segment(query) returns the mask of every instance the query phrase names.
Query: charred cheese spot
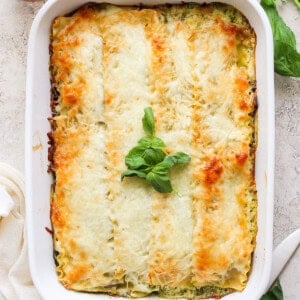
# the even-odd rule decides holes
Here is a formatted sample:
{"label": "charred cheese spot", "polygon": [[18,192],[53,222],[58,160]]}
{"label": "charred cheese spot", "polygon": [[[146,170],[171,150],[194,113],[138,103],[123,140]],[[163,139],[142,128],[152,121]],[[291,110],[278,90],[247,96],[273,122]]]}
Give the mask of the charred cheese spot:
{"label": "charred cheese spot", "polygon": [[152,40],[153,45],[154,47],[154,51],[160,52],[163,51],[164,47],[164,45],[163,38],[159,37],[154,37]]}
{"label": "charred cheese spot", "polygon": [[240,93],[244,93],[249,87],[249,83],[247,79],[243,77],[240,77],[236,79],[236,83],[238,90]]}
{"label": "charred cheese spot", "polygon": [[78,14],[80,18],[90,20],[95,16],[93,9],[93,8],[88,5],[85,6],[85,7],[79,10],[79,14]]}
{"label": "charred cheese spot", "polygon": [[68,280],[69,285],[75,282],[80,280],[88,273],[88,269],[90,269],[84,264],[79,264],[74,266],[72,271],[68,273],[67,278],[67,282]]}
{"label": "charred cheese spot", "polygon": [[61,96],[63,100],[63,102],[62,102],[65,106],[69,106],[80,105],[81,102],[82,92],[84,88],[84,84],[81,82],[76,82],[74,83],[63,87],[61,91]]}
{"label": "charred cheese spot", "polygon": [[104,100],[105,105],[106,104],[110,104],[112,101],[114,97],[114,95],[109,93],[110,92],[106,93]]}
{"label": "charred cheese spot", "polygon": [[243,99],[239,101],[239,108],[242,110],[246,110],[246,112],[249,108],[249,106],[247,102]]}
{"label": "charred cheese spot", "polygon": [[216,183],[220,178],[223,172],[223,167],[219,159],[215,157],[216,158],[214,158],[208,162],[204,168],[204,178],[205,184],[210,185]]}
{"label": "charred cheese spot", "polygon": [[235,37],[231,36],[228,38],[228,43],[229,47],[233,47],[232,48],[236,45],[237,41]]}
{"label": "charred cheese spot", "polygon": [[51,220],[54,226],[60,228],[66,225],[66,207],[63,207],[63,205],[61,205],[56,201],[51,203]]}
{"label": "charred cheese spot", "polygon": [[[54,153],[54,167],[59,170],[57,175],[62,174],[67,177],[67,174],[65,174],[66,169],[70,162],[80,155],[82,148],[79,148],[77,145],[83,146],[88,144],[87,128],[85,126],[77,128],[73,128],[69,130],[65,130],[64,128],[58,128],[54,133],[55,148]],[[67,178],[62,179],[66,180]]]}
{"label": "charred cheese spot", "polygon": [[221,269],[228,268],[228,260],[226,256],[222,254],[218,257],[213,256],[211,255],[212,251],[212,249],[208,248],[207,249],[205,245],[203,245],[201,250],[197,253],[196,253],[198,260],[197,267],[200,271],[204,271],[211,268],[216,269]]}
{"label": "charred cheese spot", "polygon": [[222,22],[224,21],[219,21],[221,26],[220,27],[223,31],[224,32],[229,35],[235,35],[240,32],[240,31],[244,29],[242,28],[241,27],[234,24],[228,23]]}
{"label": "charred cheese spot", "polygon": [[244,165],[248,158],[249,157],[248,152],[243,152],[236,154],[235,157],[238,164],[242,166],[243,165]]}

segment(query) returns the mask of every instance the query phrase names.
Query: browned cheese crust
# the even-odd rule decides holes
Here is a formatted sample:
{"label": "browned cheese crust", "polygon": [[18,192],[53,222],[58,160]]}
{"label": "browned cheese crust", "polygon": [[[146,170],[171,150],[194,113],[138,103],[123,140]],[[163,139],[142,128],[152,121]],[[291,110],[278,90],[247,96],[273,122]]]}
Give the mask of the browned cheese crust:
{"label": "browned cheese crust", "polygon": [[[156,293],[163,297],[205,298],[211,296],[219,297],[230,292],[244,290],[251,267],[251,258],[255,246],[257,201],[254,174],[255,150],[255,116],[256,106],[255,53],[256,37],[247,20],[233,7],[216,3],[208,5],[187,4],[150,7],[123,7],[89,4],[67,16],[57,17],[53,22],[50,47],[51,57],[50,65],[52,88],[52,134],[51,167],[55,179],[51,202],[51,216],[54,232],[54,246],[58,277],[66,288],[80,291],[99,292],[132,297],[138,297]],[[124,157],[143,134],[141,123],[143,111],[148,105],[153,108],[157,135],[165,141],[169,152],[184,151],[192,157],[188,165],[174,168],[169,176],[178,193],[159,194],[139,178],[126,178],[121,183],[120,176],[125,169]]]}

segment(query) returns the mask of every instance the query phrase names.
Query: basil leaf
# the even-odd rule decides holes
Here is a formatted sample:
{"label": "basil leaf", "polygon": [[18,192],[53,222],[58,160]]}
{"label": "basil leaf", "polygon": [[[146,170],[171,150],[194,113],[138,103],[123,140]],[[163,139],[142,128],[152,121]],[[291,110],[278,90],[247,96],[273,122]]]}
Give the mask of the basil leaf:
{"label": "basil leaf", "polygon": [[182,164],[187,163],[191,160],[190,156],[182,152],[178,152],[176,153],[167,155],[163,161],[159,164],[156,166],[160,165],[158,166],[169,169],[172,167],[176,164]]}
{"label": "basil leaf", "polygon": [[144,109],[144,116],[142,120],[143,128],[146,134],[152,136],[154,135],[155,131],[155,124],[153,112],[151,107],[148,107]]}
{"label": "basil leaf", "polygon": [[156,148],[161,148],[165,147],[165,145],[163,141],[160,138],[156,137],[142,137],[138,142],[138,143],[140,146]]}
{"label": "basil leaf", "polygon": [[146,149],[143,155],[143,158],[147,164],[151,165],[155,165],[159,163],[164,160],[164,159],[166,155],[161,149],[157,149],[150,147]]}
{"label": "basil leaf", "polygon": [[300,53],[298,53],[295,49],[290,46],[279,41],[278,40],[275,44],[275,50],[276,54],[275,61],[275,71],[280,74],[282,75],[289,76],[295,76],[300,77]]}
{"label": "basil leaf", "polygon": [[142,167],[143,166],[147,166],[147,164],[143,156],[146,149],[145,147],[137,146],[130,150],[130,152],[126,155],[125,160],[125,162],[126,166],[130,169],[138,169]]}
{"label": "basil leaf", "polygon": [[294,0],[294,2],[299,9],[300,7],[300,0]]}
{"label": "basil leaf", "polygon": [[186,163],[190,161],[190,157],[186,154],[182,152],[177,152],[177,153],[166,156],[164,160],[156,165],[152,168],[151,172],[148,173],[146,179],[154,188],[156,190],[162,193],[169,193],[173,191],[173,190],[168,173],[171,167],[172,167],[176,164],[181,164]]}
{"label": "basil leaf", "polygon": [[191,160],[190,156],[182,152],[176,152],[178,153],[168,155],[167,159],[170,160],[171,160],[175,163],[173,164],[182,164],[187,163]]}
{"label": "basil leaf", "polygon": [[190,161],[190,157],[186,154],[182,152],[178,152],[174,154],[167,155],[163,150],[165,143],[159,138],[154,136],[155,130],[154,118],[152,108],[149,107],[144,110],[145,112],[144,116],[142,120],[144,130],[148,136],[142,138],[138,141],[138,145],[130,150],[125,159],[125,163],[128,169],[121,174],[121,180],[128,175],[128,177],[137,176],[146,179],[147,182],[152,185],[155,190],[162,193],[169,193],[173,191],[169,176],[169,169],[176,164],[182,164]]}
{"label": "basil leaf", "polygon": [[261,2],[261,3],[267,14],[272,28],[274,39],[283,43],[291,46],[292,47],[296,47],[296,41],[294,33],[291,30],[284,22],[283,20],[278,13],[275,4],[276,1],[270,1],[274,3],[272,4],[265,4],[266,0],[262,1]]}
{"label": "basil leaf", "polygon": [[145,173],[142,171],[136,170],[132,170],[128,169],[123,172],[122,171],[121,178],[121,182],[124,178],[125,177],[132,177],[137,176],[141,178],[146,178],[146,173]]}
{"label": "basil leaf", "polygon": [[274,45],[274,59],[275,71],[279,74],[286,76],[291,76],[300,77],[300,53],[297,52],[295,35],[291,30],[284,22],[278,13],[275,4],[276,1],[268,0],[261,0],[261,4],[268,16],[272,29],[273,33]]}
{"label": "basil leaf", "polygon": [[275,5],[277,0],[261,0],[261,4],[267,5],[270,6]]}
{"label": "basil leaf", "polygon": [[188,163],[190,160],[190,156],[182,152],[178,152],[176,153],[165,156],[164,160],[154,166],[152,170],[153,172],[158,174],[167,172],[176,164],[181,164]]}
{"label": "basil leaf", "polygon": [[168,193],[172,192],[173,189],[171,185],[170,179],[168,175],[168,171],[166,170],[159,170],[154,167],[151,172],[148,173],[146,177],[147,182],[150,183],[155,190],[161,193]]}
{"label": "basil leaf", "polygon": [[282,288],[280,284],[279,279],[277,279],[268,291],[262,296],[260,300],[283,300],[283,293]]}

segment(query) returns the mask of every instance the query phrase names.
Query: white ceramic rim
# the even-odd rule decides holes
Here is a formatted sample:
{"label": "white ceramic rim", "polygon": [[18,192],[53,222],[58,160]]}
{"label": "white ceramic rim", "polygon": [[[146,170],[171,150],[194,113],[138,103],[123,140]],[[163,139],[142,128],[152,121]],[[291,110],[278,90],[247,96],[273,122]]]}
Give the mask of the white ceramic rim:
{"label": "white ceramic rim", "polygon": [[[88,1],[80,0],[67,1],[63,0],[48,0],[38,13],[32,25],[29,39],[27,69],[26,96],[25,161],[26,205],[29,258],[30,268],[33,281],[41,296],[45,299],[83,299],[94,299],[109,296],[71,292],[66,290],[58,283],[48,285],[42,274],[45,270],[41,269],[37,258],[41,256],[40,251],[49,252],[49,241],[45,244],[42,237],[40,244],[36,232],[36,226],[50,225],[50,220],[38,220],[39,216],[45,213],[45,209],[49,211],[49,200],[45,201],[42,207],[35,208],[36,204],[34,191],[37,187],[40,178],[35,177],[36,154],[33,150],[33,145],[37,145],[37,141],[41,141],[42,147],[38,154],[42,163],[46,163],[45,157],[46,137],[40,136],[36,138],[34,130],[35,124],[42,122],[36,114],[34,102],[39,96],[39,91],[50,87],[50,82],[38,82],[43,85],[37,88],[38,79],[35,73],[37,66],[37,58],[40,54],[38,45],[42,39],[38,35],[46,14],[58,4],[61,8],[58,14],[64,14],[73,10]],[[259,171],[260,179],[256,177],[256,181],[264,182],[264,201],[259,199],[258,222],[258,231],[262,227],[264,231],[260,236],[254,256],[253,273],[258,273],[255,269],[259,260],[264,264],[263,268],[256,277],[255,283],[251,281],[252,273],[244,293],[234,293],[223,298],[228,300],[233,299],[253,300],[258,299],[263,293],[268,283],[271,269],[273,234],[273,197],[274,175],[274,137],[275,133],[274,118],[274,81],[272,33],[268,19],[260,5],[256,0],[247,0],[241,1],[237,0],[199,1],[192,2],[221,2],[230,4],[239,9],[243,4],[254,11],[254,15],[248,16],[246,11],[241,10],[248,18],[251,24],[255,28],[251,22],[259,22],[264,31],[262,35],[265,39],[263,49],[258,50],[264,52],[263,59],[256,63],[257,69],[264,70],[262,84],[257,77],[258,91],[267,99],[267,103],[260,104],[262,97],[258,96],[259,108],[264,110],[264,116],[258,115],[258,133],[259,137],[258,154],[265,162],[264,174]],[[141,4],[139,0],[124,1],[120,0],[112,0],[107,2],[120,5]],[[179,3],[183,1],[164,1],[155,0],[147,1],[147,5],[160,4],[165,2],[172,3]],[[44,102],[48,105],[50,98],[50,89],[48,90],[49,96]],[[245,292],[250,284],[255,287]],[[53,274],[47,274],[48,278],[52,280]],[[49,41],[49,35],[41,37]],[[258,247],[262,255],[256,254]],[[94,2],[104,2],[106,1],[95,0]],[[256,166],[256,173],[260,166]],[[260,144],[264,145],[260,150]],[[260,248],[263,242],[263,249]],[[46,136],[46,131],[42,132]],[[52,266],[54,270],[54,261]]]}

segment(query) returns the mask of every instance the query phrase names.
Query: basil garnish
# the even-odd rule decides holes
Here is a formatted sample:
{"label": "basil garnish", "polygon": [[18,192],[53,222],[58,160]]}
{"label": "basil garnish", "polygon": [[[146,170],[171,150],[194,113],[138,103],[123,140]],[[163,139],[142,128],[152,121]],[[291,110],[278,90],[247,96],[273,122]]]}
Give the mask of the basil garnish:
{"label": "basil garnish", "polygon": [[144,110],[145,113],[144,116],[142,120],[143,128],[146,134],[152,136],[155,134],[155,123],[152,109],[153,108],[149,107]]}
{"label": "basil garnish", "polygon": [[283,292],[280,284],[279,279],[277,279],[266,293],[262,296],[260,300],[283,300]]}
{"label": "basil garnish", "polygon": [[177,164],[187,164],[190,160],[190,156],[182,152],[167,155],[164,150],[165,144],[160,138],[154,136],[155,134],[155,123],[152,108],[149,107],[144,110],[144,116],[142,120],[143,128],[147,136],[140,139],[137,146],[133,147],[125,157],[125,163],[128,169],[121,174],[121,181],[126,177],[131,177],[136,176],[144,179],[157,191],[163,193],[171,193],[173,190],[169,176],[169,172],[172,167]]}

